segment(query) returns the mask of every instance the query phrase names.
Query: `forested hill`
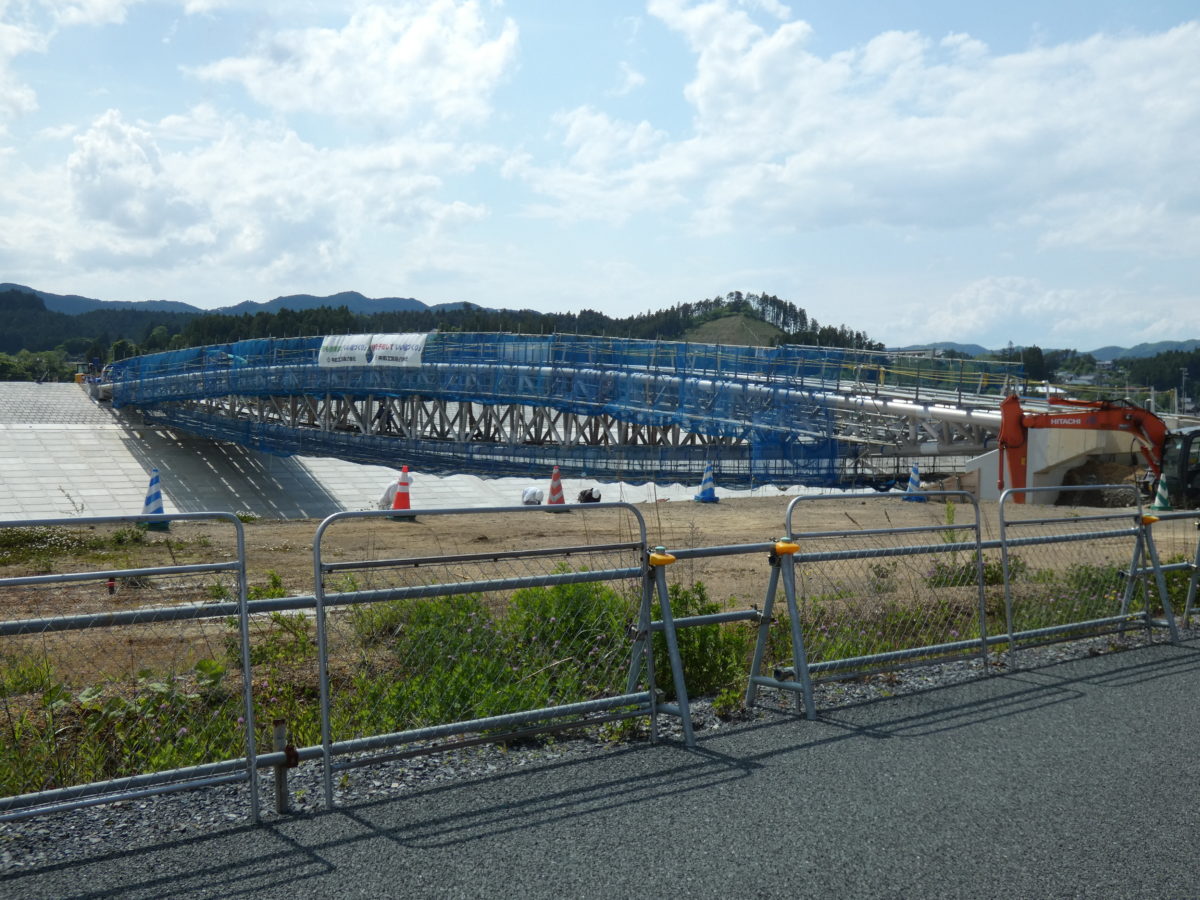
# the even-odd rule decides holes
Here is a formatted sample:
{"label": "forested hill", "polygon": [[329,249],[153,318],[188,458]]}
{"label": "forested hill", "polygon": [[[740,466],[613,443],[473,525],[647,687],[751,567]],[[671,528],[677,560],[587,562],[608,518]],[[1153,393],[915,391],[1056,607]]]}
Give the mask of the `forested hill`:
{"label": "forested hill", "polygon": [[115,309],[95,309],[74,315],[48,310],[41,297],[14,288],[0,292],[0,353],[60,351],[70,357],[109,360],[147,352],[255,338],[330,334],[447,331],[500,331],[537,334],[572,333],[683,341],[691,330],[721,317],[744,316],[760,320],[778,329],[777,342],[863,347],[882,350],[882,345],[845,326],[822,325],[796,305],[767,294],[731,294],[625,318],[614,318],[591,309],[576,313],[543,313],[531,310],[492,310],[470,304],[369,313],[352,312],[346,305],[248,312],[237,314],[169,311],[159,308],[141,310],[125,304]]}

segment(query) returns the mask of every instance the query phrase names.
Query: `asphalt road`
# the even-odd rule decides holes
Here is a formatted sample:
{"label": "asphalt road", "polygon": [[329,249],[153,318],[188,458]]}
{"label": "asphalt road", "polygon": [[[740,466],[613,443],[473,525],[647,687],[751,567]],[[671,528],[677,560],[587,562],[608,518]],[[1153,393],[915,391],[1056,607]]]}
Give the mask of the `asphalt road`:
{"label": "asphalt road", "polygon": [[1193,641],[1078,660],[828,712],[816,723],[783,716],[706,734],[696,752],[671,743],[542,763],[496,775],[433,785],[394,799],[118,853],[0,879],[0,898],[144,898],[617,897],[1176,898],[1200,897],[1200,645]]}

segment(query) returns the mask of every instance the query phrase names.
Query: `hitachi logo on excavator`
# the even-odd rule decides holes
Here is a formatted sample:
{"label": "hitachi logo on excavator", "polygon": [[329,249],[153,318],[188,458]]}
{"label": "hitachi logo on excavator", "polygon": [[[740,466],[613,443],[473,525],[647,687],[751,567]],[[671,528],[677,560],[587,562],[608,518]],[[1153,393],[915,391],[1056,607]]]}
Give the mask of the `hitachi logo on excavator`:
{"label": "hitachi logo on excavator", "polygon": [[1056,417],[1050,419],[1050,425],[1081,425],[1085,422],[1082,417]]}

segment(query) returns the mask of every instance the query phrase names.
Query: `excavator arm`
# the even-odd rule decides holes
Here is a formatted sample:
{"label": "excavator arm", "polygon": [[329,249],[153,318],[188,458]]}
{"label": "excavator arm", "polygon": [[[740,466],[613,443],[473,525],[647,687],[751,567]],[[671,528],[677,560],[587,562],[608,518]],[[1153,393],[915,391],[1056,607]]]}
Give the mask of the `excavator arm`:
{"label": "excavator arm", "polygon": [[1138,442],[1140,452],[1157,479],[1161,474],[1162,458],[1168,430],[1164,422],[1154,413],[1125,401],[1098,400],[1090,401],[1050,398],[1050,405],[1063,407],[1062,411],[1039,413],[1024,412],[1018,396],[1010,395],[1001,402],[1001,423],[998,441],[1000,452],[998,489],[1005,490],[1004,473],[1007,465],[1014,489],[1026,487],[1026,473],[1028,430],[1032,428],[1059,428],[1126,432]]}

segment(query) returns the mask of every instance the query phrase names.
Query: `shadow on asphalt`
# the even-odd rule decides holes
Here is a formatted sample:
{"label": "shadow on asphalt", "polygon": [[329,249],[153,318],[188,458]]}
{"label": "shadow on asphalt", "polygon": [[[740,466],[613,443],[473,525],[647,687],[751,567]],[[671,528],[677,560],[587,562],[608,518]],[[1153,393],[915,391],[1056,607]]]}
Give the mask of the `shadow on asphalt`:
{"label": "shadow on asphalt", "polygon": [[[546,762],[419,787],[399,796],[271,821],[258,826],[240,826],[0,876],[0,896],[96,898],[199,894],[236,898],[278,891],[335,873],[339,866],[325,854],[384,841],[414,851],[465,845],[476,839],[533,829],[557,835],[584,817],[604,817],[621,808],[682,797],[753,777],[771,760],[845,742],[926,738],[973,726],[994,723],[1078,699],[1086,693],[1195,677],[1200,671],[1200,645],[1190,642],[1146,648],[1161,651],[1148,658],[1144,649],[1106,655],[1103,672],[1068,660],[825,710],[814,723],[787,712],[702,733],[700,746],[691,751],[670,740],[652,748],[642,745]],[[773,748],[747,755],[722,749],[733,744],[743,748],[761,733]],[[605,778],[624,760],[632,772]],[[966,689],[976,696],[961,703],[954,696]],[[420,810],[446,810],[422,817]]]}

